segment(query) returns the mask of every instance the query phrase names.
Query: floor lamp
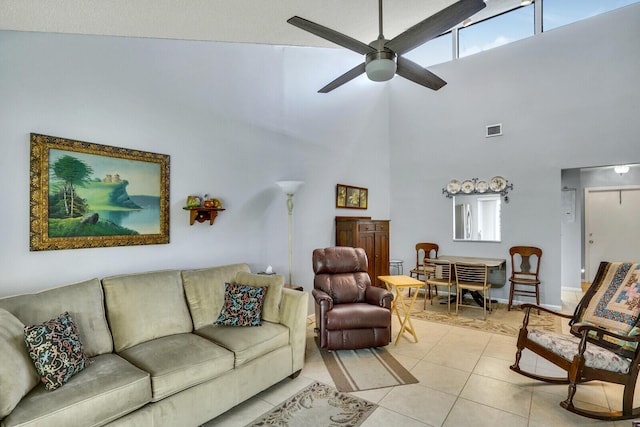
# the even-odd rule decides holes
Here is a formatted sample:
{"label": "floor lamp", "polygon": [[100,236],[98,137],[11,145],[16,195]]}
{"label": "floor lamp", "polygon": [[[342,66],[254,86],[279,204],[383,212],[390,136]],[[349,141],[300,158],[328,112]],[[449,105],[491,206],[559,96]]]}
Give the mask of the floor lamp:
{"label": "floor lamp", "polygon": [[296,191],[303,185],[303,181],[279,181],[275,183],[282,189],[282,190],[287,196],[288,220],[288,242],[289,276],[289,280],[288,284],[291,285],[293,284],[292,277],[292,224],[293,202],[293,197]]}

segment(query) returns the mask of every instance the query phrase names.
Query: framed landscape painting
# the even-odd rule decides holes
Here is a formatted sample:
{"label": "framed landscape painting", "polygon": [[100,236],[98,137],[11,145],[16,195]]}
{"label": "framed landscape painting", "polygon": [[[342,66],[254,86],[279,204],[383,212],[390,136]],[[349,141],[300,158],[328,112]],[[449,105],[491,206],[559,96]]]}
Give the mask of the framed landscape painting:
{"label": "framed landscape painting", "polygon": [[30,251],[136,245],[169,243],[169,156],[165,155],[97,144],[31,133],[30,158]]}

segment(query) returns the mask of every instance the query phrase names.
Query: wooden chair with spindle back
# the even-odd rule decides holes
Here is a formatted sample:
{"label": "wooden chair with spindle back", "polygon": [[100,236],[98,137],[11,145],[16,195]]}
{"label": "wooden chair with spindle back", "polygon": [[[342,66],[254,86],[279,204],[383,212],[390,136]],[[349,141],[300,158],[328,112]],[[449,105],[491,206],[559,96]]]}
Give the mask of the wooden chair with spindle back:
{"label": "wooden chair with spindle back", "polygon": [[[425,258],[434,259],[438,256],[439,245],[435,243],[424,242],[422,243],[418,243],[415,245],[416,255],[416,264],[414,268],[410,270],[410,276],[415,278],[419,280],[424,280],[424,273],[423,262]],[[425,284],[425,292],[429,291],[428,292],[429,299],[431,297],[431,287]],[[411,289],[409,289],[409,297],[411,293]],[[437,296],[437,288],[435,293]]]}

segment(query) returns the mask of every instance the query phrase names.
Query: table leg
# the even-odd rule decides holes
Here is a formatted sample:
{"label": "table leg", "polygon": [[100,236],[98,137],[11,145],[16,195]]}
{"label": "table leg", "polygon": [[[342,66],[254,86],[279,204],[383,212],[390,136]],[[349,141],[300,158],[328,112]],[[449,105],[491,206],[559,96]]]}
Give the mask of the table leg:
{"label": "table leg", "polygon": [[[405,331],[409,332],[413,336],[416,343],[418,342],[418,338],[416,334],[412,323],[410,314],[415,301],[418,294],[417,289],[413,294],[409,303],[408,307],[400,294],[400,290],[396,287],[396,297],[394,298],[395,308],[396,314],[400,323],[401,323],[401,327],[395,342],[394,345],[398,343],[400,338]],[[401,318],[400,312],[399,308],[403,309],[404,319]],[[398,307],[396,301],[399,301],[401,307]]]}

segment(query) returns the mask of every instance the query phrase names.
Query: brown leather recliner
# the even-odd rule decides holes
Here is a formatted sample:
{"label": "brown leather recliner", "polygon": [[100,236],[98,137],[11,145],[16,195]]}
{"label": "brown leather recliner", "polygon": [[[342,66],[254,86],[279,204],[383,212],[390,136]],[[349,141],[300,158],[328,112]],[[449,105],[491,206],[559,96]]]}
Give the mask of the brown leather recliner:
{"label": "brown leather recliner", "polygon": [[393,295],[385,289],[372,286],[367,270],[368,262],[366,254],[362,248],[342,247],[332,247],[321,249],[315,249],[313,253],[314,285],[312,292],[315,302],[316,326],[319,336],[320,347],[330,350],[376,347],[388,345],[391,339],[391,308]]}

